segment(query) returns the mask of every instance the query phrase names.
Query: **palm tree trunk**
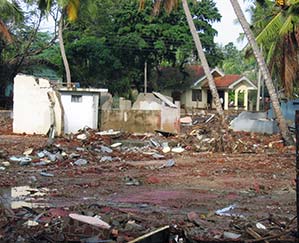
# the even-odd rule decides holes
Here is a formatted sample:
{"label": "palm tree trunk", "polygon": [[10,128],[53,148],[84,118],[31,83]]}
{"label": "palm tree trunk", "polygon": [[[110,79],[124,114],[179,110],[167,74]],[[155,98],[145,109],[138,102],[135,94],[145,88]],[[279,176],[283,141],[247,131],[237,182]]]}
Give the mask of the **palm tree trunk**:
{"label": "palm tree trunk", "polygon": [[63,16],[62,14],[59,22],[58,35],[60,50],[63,61],[63,62],[65,69],[67,82],[67,86],[69,87],[71,83],[71,76],[69,64],[66,56],[64,44],[62,32],[63,32]]}
{"label": "palm tree trunk", "polygon": [[273,109],[275,113],[277,119],[281,134],[286,144],[290,145],[294,143],[289,131],[286,121],[283,116],[281,111],[279,102],[278,97],[275,90],[271,76],[262,54],[259,49],[249,25],[243,13],[239,4],[238,0],[230,0],[232,6],[236,15],[237,15],[239,21],[251,46],[260,69],[264,78],[272,103]]}
{"label": "palm tree trunk", "polygon": [[8,43],[12,43],[12,41],[13,41],[11,36],[6,26],[2,20],[0,18],[0,32],[2,36],[3,34],[3,36],[7,41]]}
{"label": "palm tree trunk", "polygon": [[216,109],[222,120],[223,122],[224,120],[224,114],[222,106],[220,101],[218,92],[212,75],[210,71],[210,68],[204,53],[202,45],[198,34],[195,27],[190,11],[188,5],[187,0],[182,0],[183,6],[183,7],[187,20],[191,33],[197,49],[198,54],[206,76],[208,80],[209,87],[214,101],[215,103]]}

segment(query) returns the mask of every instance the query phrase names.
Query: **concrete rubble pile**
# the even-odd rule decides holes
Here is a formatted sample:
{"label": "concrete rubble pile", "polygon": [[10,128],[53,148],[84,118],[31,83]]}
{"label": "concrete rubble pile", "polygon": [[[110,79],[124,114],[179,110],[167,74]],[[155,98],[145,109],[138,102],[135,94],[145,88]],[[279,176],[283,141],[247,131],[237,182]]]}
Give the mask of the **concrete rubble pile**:
{"label": "concrete rubble pile", "polygon": [[[284,213],[281,204],[271,201],[272,190],[281,195],[293,196],[293,182],[288,176],[292,166],[289,160],[293,158],[294,147],[286,147],[278,134],[269,135],[245,132],[235,132],[223,126],[218,117],[213,114],[204,114],[182,119],[182,134],[173,134],[158,130],[155,134],[145,133],[141,134],[110,130],[100,131],[84,128],[75,133],[53,139],[45,137],[22,135],[15,135],[14,142],[1,142],[0,155],[0,241],[7,242],[152,242],[213,242],[217,241],[230,242],[256,242],[260,241],[269,242],[273,239],[288,239],[294,237],[295,227],[295,220],[292,209]],[[249,180],[241,180],[250,170],[257,170]],[[282,179],[276,184],[284,188],[280,190],[266,180],[277,180]],[[213,189],[222,184],[227,187],[229,191]],[[284,152],[285,158],[272,162]],[[237,178],[242,182],[236,180],[232,183],[226,178]],[[256,208],[250,199],[260,203]],[[254,154],[254,160],[250,160],[248,154]],[[211,189],[203,189],[205,185],[211,185]],[[261,208],[266,211],[259,215]],[[233,203],[226,206],[227,201]],[[19,142],[26,139],[27,143]]]}
{"label": "concrete rubble pile", "polygon": [[279,134],[269,135],[261,133],[252,133],[240,131],[236,132],[229,128],[222,125],[218,117],[213,114],[204,115],[198,116],[192,119],[192,122],[185,127],[185,135],[182,135],[179,139],[180,143],[192,151],[201,152],[214,152],[237,153],[261,153],[268,151],[270,152],[276,150],[287,150],[288,148],[284,146],[283,141]]}
{"label": "concrete rubble pile", "polygon": [[52,164],[59,166],[83,166],[88,163],[92,164],[105,163],[116,161],[134,161],[172,159],[174,155],[189,152],[214,152],[237,153],[261,153],[275,151],[283,151],[290,148],[283,146],[283,142],[279,135],[268,135],[244,132],[234,132],[228,128],[224,128],[217,117],[211,115],[204,117],[198,117],[194,119],[192,125],[188,126],[182,134],[164,137],[163,133],[151,134],[130,134],[112,130],[99,132],[88,128],[82,130],[75,134],[68,135],[64,137],[59,138],[45,146],[37,148],[28,148],[21,154],[10,156],[7,161],[1,161],[3,167],[3,162],[17,163],[22,166],[30,165],[35,166],[46,166]]}
{"label": "concrete rubble pile", "polygon": [[[243,238],[251,242],[265,241],[270,243],[272,239],[280,238],[281,242],[290,242],[290,236],[295,232],[295,218],[281,217],[277,217],[271,214],[267,217],[259,219],[255,219],[237,213],[237,207],[230,206],[226,208],[211,212],[207,215],[201,215],[193,211],[187,213],[175,223],[169,225],[169,221],[174,220],[175,216],[169,218],[165,212],[146,212],[146,205],[143,215],[128,211],[126,207],[104,205],[100,204],[81,205],[68,207],[60,207],[36,208],[25,207],[15,210],[6,210],[1,208],[0,213],[1,217],[0,226],[0,240],[6,242],[112,242],[118,242],[122,243],[129,242],[169,242],[173,243],[186,242],[210,242],[211,240],[225,242],[244,242]],[[163,234],[158,235],[159,229],[164,230]],[[228,225],[221,229],[220,225]],[[154,241],[155,233],[157,238]],[[229,224],[224,223],[229,220]],[[161,225],[167,225],[162,228]]]}

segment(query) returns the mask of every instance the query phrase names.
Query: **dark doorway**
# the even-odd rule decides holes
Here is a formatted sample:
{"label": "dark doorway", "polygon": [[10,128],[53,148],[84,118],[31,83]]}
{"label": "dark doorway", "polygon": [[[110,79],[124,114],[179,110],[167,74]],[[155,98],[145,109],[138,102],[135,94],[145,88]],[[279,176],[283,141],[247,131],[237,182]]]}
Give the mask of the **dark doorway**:
{"label": "dark doorway", "polygon": [[[212,95],[210,90],[209,89],[207,95],[207,99],[208,107],[211,108],[212,108],[212,106],[213,100]],[[222,90],[218,90],[218,95],[219,93],[220,102],[222,99],[221,105],[222,103],[222,108],[224,108],[224,91]]]}

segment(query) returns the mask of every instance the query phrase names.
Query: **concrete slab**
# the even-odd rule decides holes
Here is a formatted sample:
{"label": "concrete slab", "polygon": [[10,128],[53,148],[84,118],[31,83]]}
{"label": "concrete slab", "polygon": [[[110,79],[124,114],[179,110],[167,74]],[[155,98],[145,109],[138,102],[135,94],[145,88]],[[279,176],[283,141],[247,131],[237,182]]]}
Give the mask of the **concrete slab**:
{"label": "concrete slab", "polygon": [[259,113],[247,112],[243,111],[240,115],[233,120],[232,121],[230,125],[233,130],[236,131],[241,131],[252,132],[270,134],[278,133],[279,131],[278,126],[276,121],[267,119],[267,113],[265,112],[257,112]]}

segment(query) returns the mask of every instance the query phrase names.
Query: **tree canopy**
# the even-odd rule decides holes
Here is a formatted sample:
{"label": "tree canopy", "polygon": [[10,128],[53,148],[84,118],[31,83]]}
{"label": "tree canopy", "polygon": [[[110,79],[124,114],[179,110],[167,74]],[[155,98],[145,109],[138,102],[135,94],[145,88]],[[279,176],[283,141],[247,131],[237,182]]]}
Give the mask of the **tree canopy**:
{"label": "tree canopy", "polygon": [[[162,11],[156,15],[152,15],[152,1],[147,1],[144,6],[144,10],[140,12],[138,0],[121,0],[117,2],[110,0],[94,0],[91,12],[90,6],[81,1],[81,5],[77,20],[67,25],[63,32],[67,56],[69,60],[72,73],[72,82],[80,82],[82,86],[107,87],[112,93],[125,94],[133,87],[143,91],[143,73],[145,61],[147,62],[149,70],[157,70],[161,66],[183,67],[185,63],[194,63],[197,55],[182,7],[178,6],[176,10],[169,13]],[[12,21],[13,25],[10,29],[13,36],[19,36],[12,45],[5,44],[5,48],[1,49],[2,68],[9,70],[3,65],[10,65],[15,62],[18,67],[12,65],[11,78],[18,72],[23,72],[42,75],[47,74],[50,78],[55,76],[49,69],[58,70],[58,75],[63,75],[63,67],[57,42],[54,42],[51,35],[37,31],[38,20],[44,17],[43,12],[48,6],[48,1],[42,1],[25,1],[35,6],[39,11],[27,11],[25,19],[18,24]],[[220,16],[213,0],[205,0],[201,1],[190,1],[190,8],[207,57],[211,66],[216,66],[222,59],[222,54],[214,42],[214,36],[218,33],[212,27],[212,23],[220,20]],[[159,87],[154,76],[149,82],[150,89]],[[22,63],[16,61],[16,58],[21,58]],[[67,4],[73,1],[66,1],[60,4]],[[43,71],[45,65],[49,68]]]}
{"label": "tree canopy", "polygon": [[[133,86],[142,91],[144,63],[147,62],[149,69],[155,70],[162,65],[178,66],[186,62],[190,61],[190,57],[196,56],[193,41],[185,17],[183,10],[180,6],[175,11],[168,13],[162,11],[157,15],[152,15],[152,3],[149,1],[145,4],[143,12],[139,10],[137,1],[131,0],[121,0],[116,4],[112,1],[107,0],[103,1],[96,1],[96,13],[92,17],[81,12],[78,20],[65,30],[65,39],[66,47],[73,75],[73,81],[77,81],[85,85],[105,85],[113,92],[121,93],[129,88]],[[213,1],[205,0],[191,4],[192,11],[195,15],[195,23],[201,37],[209,61],[214,67],[221,59],[221,54],[218,50],[213,40],[216,32],[211,25],[212,22],[219,21],[221,17],[217,10]],[[155,80],[149,78],[152,82],[149,84],[151,89],[156,86]]]}
{"label": "tree canopy", "polygon": [[295,92],[293,88],[294,84],[298,88],[298,81],[299,66],[298,53],[299,34],[298,30],[299,22],[298,13],[299,5],[299,1],[295,0],[285,1],[278,1],[264,0],[263,4],[257,3],[253,9],[252,7],[252,28],[256,36],[256,40],[264,52],[268,66],[274,79],[284,89],[284,93],[289,97],[293,97]]}

